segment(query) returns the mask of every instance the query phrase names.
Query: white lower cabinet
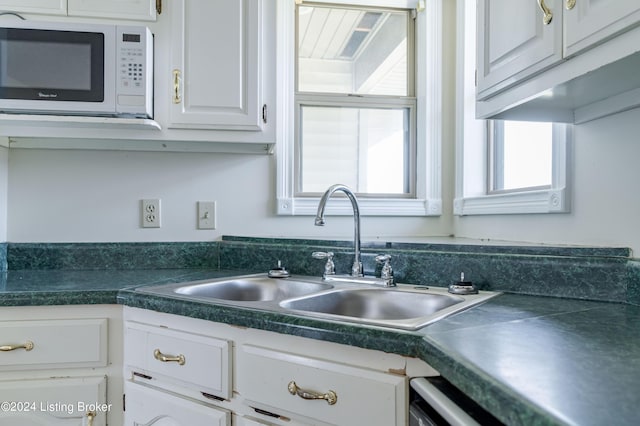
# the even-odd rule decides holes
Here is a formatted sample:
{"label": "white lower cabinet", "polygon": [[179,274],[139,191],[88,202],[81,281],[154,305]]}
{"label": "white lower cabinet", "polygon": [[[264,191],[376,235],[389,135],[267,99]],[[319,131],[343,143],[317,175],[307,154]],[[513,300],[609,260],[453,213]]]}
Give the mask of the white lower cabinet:
{"label": "white lower cabinet", "polygon": [[376,425],[405,425],[407,420],[405,406],[407,403],[407,376],[374,371],[343,364],[334,360],[327,360],[250,345],[243,345],[237,352],[238,374],[238,386],[245,398],[245,403],[253,407],[312,424],[351,425],[357,424]]}
{"label": "white lower cabinet", "polygon": [[21,426],[95,426],[118,425],[122,424],[122,307],[114,305],[69,306],[45,306],[7,307],[0,308],[0,419],[0,425]]}
{"label": "white lower cabinet", "polygon": [[70,367],[103,367],[107,365],[107,344],[108,320],[104,318],[93,318],[89,319],[61,319],[0,321],[0,346],[11,346],[12,350],[4,351],[0,357],[0,371],[10,369],[14,370],[21,367],[25,369],[40,369]]}
{"label": "white lower cabinet", "polygon": [[[405,426],[408,422],[408,380],[413,377],[438,375],[436,371],[420,360],[382,352],[259,330],[125,307],[125,425],[219,425],[250,426],[269,425],[273,426],[332,425]],[[167,357],[158,361],[156,349],[160,349]],[[164,370],[164,366],[171,366],[171,370]]]}
{"label": "white lower cabinet", "polygon": [[231,347],[229,341],[183,331],[136,323],[128,322],[125,326],[125,354],[126,362],[132,372],[143,374],[136,377],[153,377],[155,382],[166,383],[172,383],[181,387],[192,388],[205,394],[228,400],[231,396],[231,373],[230,369]]}
{"label": "white lower cabinet", "polygon": [[106,401],[106,377],[79,377],[77,378],[54,378],[0,381],[0,400],[3,405],[0,411],[0,424],[4,425],[37,426],[47,425],[52,426],[105,426],[105,414],[110,408]]}
{"label": "white lower cabinet", "polygon": [[231,425],[231,416],[229,412],[208,406],[196,401],[146,387],[139,384],[129,382],[125,384],[126,406],[125,425],[140,426],[199,426],[227,426]]}
{"label": "white lower cabinet", "polygon": [[253,418],[249,416],[237,416],[233,415],[233,425],[236,426],[273,426],[273,423],[266,422]]}

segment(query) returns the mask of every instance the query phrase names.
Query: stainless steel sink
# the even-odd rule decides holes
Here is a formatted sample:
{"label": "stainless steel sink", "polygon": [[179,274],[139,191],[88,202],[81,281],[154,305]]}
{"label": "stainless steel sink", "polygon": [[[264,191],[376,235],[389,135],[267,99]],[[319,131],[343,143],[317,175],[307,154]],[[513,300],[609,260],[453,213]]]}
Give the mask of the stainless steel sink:
{"label": "stainless steel sink", "polygon": [[360,289],[349,290],[345,289],[281,302],[279,306],[289,309],[369,319],[396,320],[403,320],[430,315],[453,305],[464,302],[464,298],[458,296],[411,292],[392,290]]}
{"label": "stainless steel sink", "polygon": [[449,294],[445,288],[423,287],[415,287],[404,285],[391,289],[382,288],[354,289],[347,288],[281,301],[280,306],[286,309],[303,312],[308,315],[345,321],[408,329],[417,329],[453,313],[458,312],[487,299],[497,293],[484,292],[480,294],[462,296]]}
{"label": "stainless steel sink", "polygon": [[260,276],[245,276],[228,279],[192,282],[187,284],[172,284],[148,288],[142,288],[141,291],[150,291],[157,293],[180,296],[196,299],[202,299],[206,300],[215,299],[231,301],[251,302],[283,300],[321,291],[334,287],[326,283],[304,281],[288,278],[270,278],[262,275]]}
{"label": "stainless steel sink", "polygon": [[231,305],[241,307],[317,318],[334,321],[347,322],[410,330],[415,330],[444,317],[463,310],[482,302],[500,293],[482,291],[474,295],[452,295],[443,287],[430,287],[401,284],[392,288],[379,287],[366,284],[339,282],[325,283],[318,277],[269,278],[264,274],[259,274],[184,283],[177,283],[137,288],[136,291],[152,294],[215,304]]}

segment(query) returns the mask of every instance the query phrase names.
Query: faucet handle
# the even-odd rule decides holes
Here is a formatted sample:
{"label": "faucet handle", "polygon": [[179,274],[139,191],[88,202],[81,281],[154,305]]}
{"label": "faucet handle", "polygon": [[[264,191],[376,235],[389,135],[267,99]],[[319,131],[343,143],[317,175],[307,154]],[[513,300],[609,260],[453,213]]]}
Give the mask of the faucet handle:
{"label": "faucet handle", "polygon": [[324,270],[323,276],[331,275],[335,275],[335,266],[333,260],[334,252],[313,252],[311,256],[315,259],[327,259]]}
{"label": "faucet handle", "polygon": [[393,270],[390,263],[391,255],[383,254],[384,255],[379,255],[375,257],[375,261],[383,265],[381,272],[381,278],[383,279],[390,280],[390,282],[393,282]]}

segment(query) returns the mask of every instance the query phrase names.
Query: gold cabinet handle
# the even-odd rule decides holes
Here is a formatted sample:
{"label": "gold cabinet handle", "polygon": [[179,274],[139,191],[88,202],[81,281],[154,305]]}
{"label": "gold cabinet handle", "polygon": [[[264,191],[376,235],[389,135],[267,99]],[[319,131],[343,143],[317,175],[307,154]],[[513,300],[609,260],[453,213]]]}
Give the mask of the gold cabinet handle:
{"label": "gold cabinet handle", "polygon": [[566,4],[565,5],[567,10],[571,10],[575,7],[576,3],[576,0],[566,0]]}
{"label": "gold cabinet handle", "polygon": [[184,355],[180,354],[176,356],[168,355],[163,354],[159,349],[155,349],[154,352],[154,358],[162,362],[176,362],[180,365],[184,365],[186,361]]}
{"label": "gold cabinet handle", "polygon": [[549,25],[551,22],[553,18],[553,14],[551,10],[546,5],[544,0],[537,0],[539,6],[543,13],[543,21],[544,25]]}
{"label": "gold cabinet handle", "polygon": [[173,72],[173,103],[176,104],[180,104],[182,100],[181,97],[181,92],[180,88],[181,82],[181,71],[178,69],[174,69]]}
{"label": "gold cabinet handle", "polygon": [[88,411],[86,414],[87,419],[87,423],[86,426],[93,426],[93,422],[97,414],[95,411]]}
{"label": "gold cabinet handle", "polygon": [[297,384],[293,381],[288,382],[288,390],[292,395],[296,395],[304,399],[311,400],[326,400],[329,405],[334,405],[337,401],[337,395],[334,391],[330,390],[325,393],[319,393],[303,389],[297,386]]}
{"label": "gold cabinet handle", "polygon": [[26,341],[26,342],[22,344],[8,345],[4,345],[0,346],[0,351],[2,351],[6,352],[15,350],[20,349],[25,349],[25,351],[31,351],[34,347],[34,343],[31,341]]}

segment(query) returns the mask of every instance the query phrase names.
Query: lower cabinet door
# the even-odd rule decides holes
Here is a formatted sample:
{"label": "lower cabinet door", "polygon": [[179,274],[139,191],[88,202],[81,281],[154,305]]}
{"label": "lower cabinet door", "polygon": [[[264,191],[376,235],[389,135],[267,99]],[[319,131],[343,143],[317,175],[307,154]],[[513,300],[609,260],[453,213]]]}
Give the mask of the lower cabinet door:
{"label": "lower cabinet door", "polygon": [[230,426],[232,417],[228,411],[210,406],[204,404],[130,382],[125,382],[125,426]]}
{"label": "lower cabinet door", "polygon": [[105,426],[110,405],[106,403],[106,377],[81,377],[73,378],[26,379],[18,380],[0,381],[0,425],[41,426]]}
{"label": "lower cabinet door", "polygon": [[273,423],[269,423],[248,417],[244,416],[234,416],[233,419],[233,425],[236,426],[273,426]]}

